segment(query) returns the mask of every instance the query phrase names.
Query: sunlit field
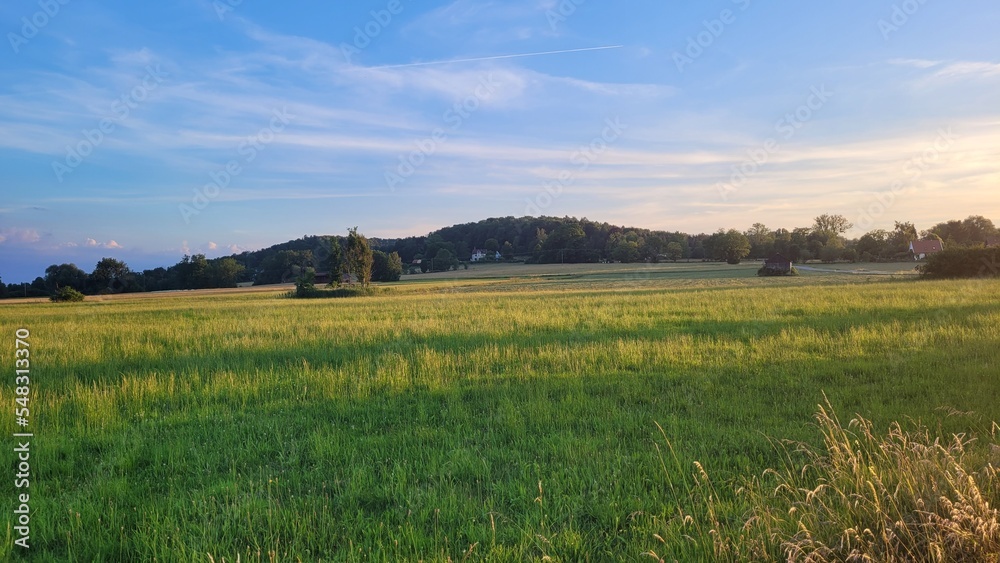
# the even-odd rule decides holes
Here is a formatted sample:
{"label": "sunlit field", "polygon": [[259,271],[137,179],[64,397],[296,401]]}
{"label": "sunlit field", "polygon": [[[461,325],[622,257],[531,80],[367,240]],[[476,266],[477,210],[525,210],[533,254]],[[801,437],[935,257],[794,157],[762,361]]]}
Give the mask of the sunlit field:
{"label": "sunlit field", "polygon": [[[893,421],[918,420],[945,434],[989,427],[1000,415],[1000,280],[917,281],[901,267],[899,276],[806,274],[792,278],[756,278],[756,265],[675,264],[650,266],[613,265],[481,268],[449,274],[407,276],[369,298],[295,300],[280,290],[91,298],[79,304],[15,303],[0,305],[6,358],[12,358],[15,328],[31,330],[32,550],[22,552],[38,561],[398,561],[648,560],[650,551],[667,560],[714,560],[710,536],[678,523],[678,515],[709,516],[692,491],[697,460],[713,481],[717,521],[737,526],[748,518],[749,504],[735,492],[742,482],[784,462],[780,438],[821,444],[814,416],[825,397],[845,422],[859,413],[883,434]],[[0,488],[0,509],[11,515],[15,494],[11,477]],[[15,406],[11,385],[5,385],[2,400],[8,412]],[[0,419],[7,436],[18,431],[10,414]],[[13,556],[11,526],[1,556]],[[7,453],[8,478],[15,473],[16,459]]]}

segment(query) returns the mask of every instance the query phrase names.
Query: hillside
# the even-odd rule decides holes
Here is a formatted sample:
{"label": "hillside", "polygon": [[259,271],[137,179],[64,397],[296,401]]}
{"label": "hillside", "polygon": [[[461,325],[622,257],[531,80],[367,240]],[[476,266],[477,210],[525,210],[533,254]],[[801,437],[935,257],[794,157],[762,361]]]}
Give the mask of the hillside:
{"label": "hillside", "polygon": [[[445,227],[423,236],[400,238],[368,238],[371,248],[389,254],[396,252],[409,272],[445,271],[479,258],[512,262],[535,263],[659,262],[686,259],[738,262],[744,258],[759,259],[778,253],[797,263],[813,260],[827,262],[880,262],[910,259],[909,242],[922,239],[937,239],[947,248],[982,247],[1000,234],[991,220],[980,216],[940,223],[922,232],[909,222],[896,222],[894,231],[875,229],[852,241],[843,235],[853,226],[844,216],[823,214],[810,227],[772,229],[758,222],[744,232],[732,229],[697,235],[622,226],[571,217],[501,217]],[[304,270],[331,271],[343,252],[345,237],[337,235],[309,235],[266,248],[210,259],[203,255],[185,256],[176,264],[134,273],[123,262],[107,257],[90,274],[71,264],[52,265],[30,285],[28,296],[45,297],[61,287],[72,287],[89,294],[232,287],[238,283],[271,284],[293,282]],[[10,292],[0,281],[0,297]],[[18,285],[15,290],[20,296],[24,290]]]}

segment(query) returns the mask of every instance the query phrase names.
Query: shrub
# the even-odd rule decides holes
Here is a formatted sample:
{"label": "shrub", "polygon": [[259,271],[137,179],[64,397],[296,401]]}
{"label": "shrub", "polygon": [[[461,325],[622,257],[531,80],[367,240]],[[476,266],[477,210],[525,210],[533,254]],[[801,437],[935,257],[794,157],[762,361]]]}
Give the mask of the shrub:
{"label": "shrub", "polygon": [[390,288],[379,288],[355,286],[356,287],[342,287],[334,289],[323,289],[313,288],[309,290],[298,290],[286,293],[286,297],[297,298],[342,298],[372,296],[381,293],[388,292]]}
{"label": "shrub", "polygon": [[1000,247],[980,248],[951,248],[929,256],[920,269],[924,277],[931,278],[957,278],[996,277],[1000,276]]}
{"label": "shrub", "polygon": [[798,270],[793,266],[786,272],[779,269],[769,268],[765,265],[758,270],[757,273],[758,276],[798,276],[799,274]]}
{"label": "shrub", "polygon": [[50,296],[50,300],[54,302],[78,302],[83,301],[85,297],[82,293],[71,287],[66,286],[58,289],[54,295]]}
{"label": "shrub", "polygon": [[307,270],[300,276],[296,279],[295,286],[296,287],[295,294],[298,297],[307,297],[316,292],[315,283],[315,272],[311,270]]}

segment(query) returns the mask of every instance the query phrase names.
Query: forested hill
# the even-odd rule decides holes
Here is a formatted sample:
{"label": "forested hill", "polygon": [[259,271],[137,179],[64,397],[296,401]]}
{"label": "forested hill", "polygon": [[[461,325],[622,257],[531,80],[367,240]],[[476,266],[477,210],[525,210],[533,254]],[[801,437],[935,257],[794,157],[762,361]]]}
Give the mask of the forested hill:
{"label": "forested hill", "polygon": [[[758,222],[743,232],[733,229],[694,235],[621,226],[568,217],[502,217],[446,227],[424,236],[395,239],[367,238],[376,262],[390,260],[407,271],[447,270],[473,259],[473,254],[489,260],[519,261],[529,263],[631,262],[691,259],[737,262],[745,258],[758,259],[779,253],[796,263],[810,260],[875,262],[913,259],[908,247],[911,241],[936,239],[946,248],[973,248],[1000,244],[1000,232],[989,218],[978,216],[944,222],[920,232],[911,222],[896,222],[893,230],[874,229],[853,240],[844,236],[853,226],[844,216],[823,214],[809,226],[772,229]],[[176,265],[133,273],[120,259],[103,258],[90,274],[73,264],[52,265],[31,284],[5,286],[0,279],[0,296],[48,296],[61,287],[71,287],[87,293],[121,292],[230,287],[240,283],[272,284],[294,281],[303,271],[338,272],[345,250],[346,236],[329,235],[304,237],[256,251],[212,259],[200,254],[185,256]]]}
{"label": "forested hill", "polygon": [[[698,259],[706,257],[702,244],[707,235],[691,236],[683,234],[622,227],[583,219],[546,217],[503,217],[445,227],[427,235],[400,239],[368,238],[371,249],[387,253],[397,252],[403,263],[409,265],[419,260],[423,271],[448,269],[468,261],[476,250],[486,251],[493,259],[498,251],[503,259],[538,263],[553,262],[594,262],[605,260],[628,262],[651,260],[672,252],[675,259],[691,257]],[[242,253],[228,257],[246,268],[239,281],[254,281],[259,284],[288,282],[293,274],[305,267],[327,272],[330,257],[338,254],[335,245],[344,246],[344,237],[332,235],[307,236],[257,251]],[[184,272],[191,267],[184,261],[164,272],[166,278],[174,278],[173,284],[187,285]],[[218,258],[194,269],[211,271],[213,266],[224,259]],[[188,260],[200,264],[204,257],[194,256]]]}
{"label": "forested hill", "polygon": [[386,250],[398,252],[405,264],[421,258],[447,258],[446,252],[459,260],[467,260],[475,250],[485,250],[493,257],[498,250],[505,259],[522,259],[528,262],[594,262],[602,260],[635,261],[654,258],[665,252],[669,243],[676,242],[683,252],[689,246],[691,236],[677,232],[672,233],[631,227],[623,227],[584,219],[547,217],[503,217],[456,225],[440,229],[424,237],[411,237],[397,240],[386,246]]}

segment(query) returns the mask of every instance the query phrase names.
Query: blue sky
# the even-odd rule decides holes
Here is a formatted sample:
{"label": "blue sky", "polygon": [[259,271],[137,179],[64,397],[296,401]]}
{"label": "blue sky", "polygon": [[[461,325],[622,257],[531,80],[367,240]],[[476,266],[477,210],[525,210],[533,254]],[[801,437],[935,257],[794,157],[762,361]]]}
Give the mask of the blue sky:
{"label": "blue sky", "polygon": [[773,228],[805,226],[821,213],[842,213],[858,225],[851,236],[907,219],[921,228],[979,213],[1000,221],[1000,33],[1000,4],[983,0],[764,2],[752,0],[602,2],[591,0],[288,2],[181,0],[170,2],[15,0],[0,7],[0,275],[6,283],[30,280],[52,263],[73,262],[89,271],[102,256],[121,257],[135,269],[176,263],[184,253],[204,252],[211,257],[263,247],[307,234],[341,234],[355,224],[370,237],[420,235],[443,226],[495,216],[570,215],[626,225],[696,232],[764,223]]}

